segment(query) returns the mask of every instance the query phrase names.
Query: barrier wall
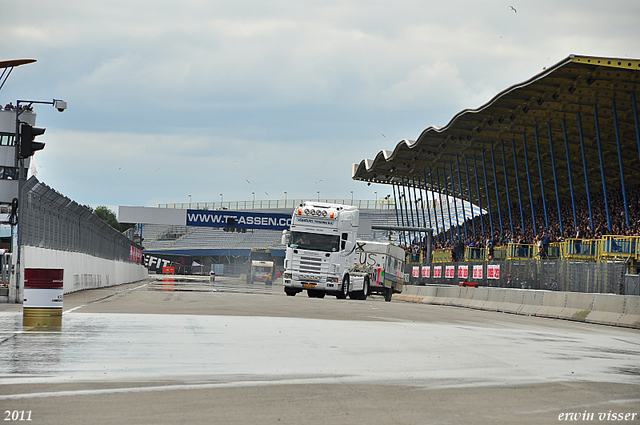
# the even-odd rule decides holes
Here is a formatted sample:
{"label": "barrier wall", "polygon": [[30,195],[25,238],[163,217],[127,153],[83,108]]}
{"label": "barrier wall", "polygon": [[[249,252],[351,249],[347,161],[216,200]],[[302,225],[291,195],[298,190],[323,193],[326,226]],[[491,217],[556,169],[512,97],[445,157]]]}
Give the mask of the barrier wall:
{"label": "barrier wall", "polygon": [[463,307],[517,314],[570,320],[640,329],[640,296],[632,295],[596,294],[538,290],[482,287],[463,287],[435,285],[422,286],[404,285],[402,293],[394,296],[398,300],[431,304]]}
{"label": "barrier wall", "polygon": [[147,269],[143,266],[136,263],[108,260],[76,252],[54,250],[29,246],[22,246],[22,268],[55,268],[64,270],[63,285],[64,294],[82,290],[111,286],[143,280],[148,277]]}

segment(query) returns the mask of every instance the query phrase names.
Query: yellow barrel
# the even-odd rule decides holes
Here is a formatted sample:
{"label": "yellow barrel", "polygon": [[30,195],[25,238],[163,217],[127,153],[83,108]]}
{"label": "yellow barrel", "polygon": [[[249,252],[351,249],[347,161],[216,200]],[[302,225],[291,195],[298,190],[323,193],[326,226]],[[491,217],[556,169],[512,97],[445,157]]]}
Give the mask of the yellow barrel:
{"label": "yellow barrel", "polygon": [[35,308],[23,307],[23,328],[26,330],[60,330],[62,321],[62,308]]}

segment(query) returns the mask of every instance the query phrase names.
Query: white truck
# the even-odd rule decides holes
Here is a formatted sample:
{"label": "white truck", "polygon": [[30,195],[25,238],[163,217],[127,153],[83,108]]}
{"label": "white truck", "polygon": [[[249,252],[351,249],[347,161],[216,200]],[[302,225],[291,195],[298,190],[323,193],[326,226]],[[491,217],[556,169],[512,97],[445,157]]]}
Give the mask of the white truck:
{"label": "white truck", "polygon": [[[327,294],[334,295],[341,300],[347,297],[364,300],[373,291],[385,294],[385,299],[390,302],[392,293],[401,291],[403,273],[404,251],[396,246],[403,253],[400,258],[392,257],[391,263],[394,267],[392,274],[399,270],[399,284],[394,284],[397,279],[386,279],[386,263],[388,254],[379,258],[385,264],[374,262],[372,258],[358,253],[358,246],[365,247],[371,243],[356,240],[359,221],[359,210],[352,206],[308,201],[294,210],[290,230],[283,231],[283,244],[287,245],[284,267],[284,289],[287,295],[294,296],[305,289],[309,297],[323,298]],[[378,258],[379,254],[376,250],[373,256]],[[398,251],[394,250],[392,255],[398,255]],[[370,261],[361,262],[361,258]]]}

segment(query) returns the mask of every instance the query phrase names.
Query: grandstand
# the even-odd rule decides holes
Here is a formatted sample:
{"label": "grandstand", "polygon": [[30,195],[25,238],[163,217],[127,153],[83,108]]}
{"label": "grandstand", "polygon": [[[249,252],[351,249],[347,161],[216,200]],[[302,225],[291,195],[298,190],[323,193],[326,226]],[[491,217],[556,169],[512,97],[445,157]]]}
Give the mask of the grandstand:
{"label": "grandstand", "polygon": [[[439,229],[435,232],[433,258],[426,258],[422,247],[415,247],[422,255],[412,271],[417,283],[468,283],[498,286],[624,293],[625,274],[638,274],[640,267],[640,121],[636,96],[640,74],[640,60],[571,55],[526,81],[507,88],[477,109],[466,109],[458,113],[443,127],[428,126],[416,140],[401,140],[393,150],[382,150],[374,157],[353,165],[352,179],[389,185],[395,193],[431,193],[450,194],[478,206],[484,214],[467,217],[464,224],[449,232]],[[400,200],[405,221],[413,225],[415,221],[407,198]],[[467,274],[473,267],[474,275]]]}

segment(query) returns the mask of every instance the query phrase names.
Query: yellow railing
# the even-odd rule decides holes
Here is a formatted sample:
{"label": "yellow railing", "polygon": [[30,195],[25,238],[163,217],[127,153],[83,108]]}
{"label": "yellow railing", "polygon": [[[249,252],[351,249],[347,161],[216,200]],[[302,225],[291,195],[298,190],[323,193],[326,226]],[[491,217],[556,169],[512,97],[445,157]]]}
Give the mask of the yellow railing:
{"label": "yellow railing", "polygon": [[617,260],[615,261],[623,260],[636,259],[640,258],[638,255],[638,243],[640,238],[635,236],[626,236],[604,235],[600,241],[600,256],[601,260]]}
{"label": "yellow railing", "polygon": [[417,253],[407,253],[406,256],[406,264],[422,264],[423,262],[423,254],[424,253],[421,252]]}
{"label": "yellow railing", "polygon": [[465,250],[465,254],[464,261],[485,261],[487,258],[487,253],[485,248],[468,246]]}
{"label": "yellow railing", "polygon": [[601,240],[591,239],[578,239],[573,238],[567,239],[562,244],[562,258],[571,261],[592,261],[594,262],[599,260],[601,256]]}
{"label": "yellow railing", "polygon": [[534,259],[536,255],[535,245],[529,244],[522,244],[512,243],[507,246],[506,260],[525,260]]}
{"label": "yellow railing", "polygon": [[435,263],[447,263],[452,261],[452,259],[451,250],[434,250],[432,256],[432,262]]}
{"label": "yellow railing", "polygon": [[341,199],[314,199],[297,199],[275,200],[260,200],[213,202],[197,202],[173,203],[159,204],[158,208],[184,209],[201,210],[247,210],[270,209],[293,209],[306,201],[338,204],[355,206],[361,209],[375,209],[380,210],[393,209],[393,200],[363,200]]}

